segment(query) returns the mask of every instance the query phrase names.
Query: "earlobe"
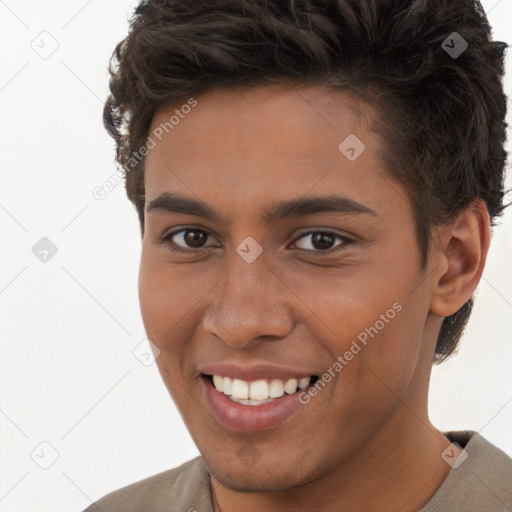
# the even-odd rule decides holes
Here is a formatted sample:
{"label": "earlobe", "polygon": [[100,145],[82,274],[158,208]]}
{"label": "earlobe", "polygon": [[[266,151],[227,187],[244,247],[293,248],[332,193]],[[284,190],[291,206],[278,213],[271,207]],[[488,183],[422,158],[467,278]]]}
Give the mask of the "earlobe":
{"label": "earlobe", "polygon": [[430,311],[435,314],[444,317],[450,316],[460,309],[472,295],[478,284],[483,272],[490,243],[490,218],[484,201],[480,200],[472,206],[460,213],[449,226],[443,226],[438,229],[438,239],[437,246],[433,249],[439,272],[433,281],[433,292],[431,298]]}

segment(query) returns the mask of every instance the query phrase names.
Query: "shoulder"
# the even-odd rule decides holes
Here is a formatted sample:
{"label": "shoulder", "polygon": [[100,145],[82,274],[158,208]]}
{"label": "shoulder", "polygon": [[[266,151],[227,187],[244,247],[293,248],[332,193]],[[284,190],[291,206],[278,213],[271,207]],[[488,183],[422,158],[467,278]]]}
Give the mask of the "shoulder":
{"label": "shoulder", "polygon": [[202,457],[198,456],[175,468],[157,474],[141,480],[111,492],[89,506],[84,512],[130,512],[171,512],[175,510],[182,512],[197,510],[207,512],[211,506],[211,501],[209,483],[209,474]]}
{"label": "shoulder", "polygon": [[479,512],[485,510],[489,512],[508,511],[512,509],[512,459],[505,453],[476,432],[472,431],[445,432],[445,434],[452,443],[456,443],[464,449],[463,453],[459,456],[460,464],[455,464],[443,483],[431,500],[421,512],[440,512],[458,510]]}

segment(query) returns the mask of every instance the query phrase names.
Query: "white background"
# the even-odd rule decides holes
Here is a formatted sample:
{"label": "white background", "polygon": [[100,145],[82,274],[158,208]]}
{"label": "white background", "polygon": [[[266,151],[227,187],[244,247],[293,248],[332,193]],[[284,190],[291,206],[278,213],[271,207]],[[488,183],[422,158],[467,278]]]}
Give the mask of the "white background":
{"label": "white background", "polygon": [[[128,18],[137,2],[124,0],[56,0],[44,2],[0,0],[0,39],[2,55],[0,70],[0,163],[1,169],[0,208],[1,237],[0,310],[1,359],[0,418],[1,459],[0,474],[0,512],[80,511],[96,499],[117,488],[178,465],[198,454],[154,365],[144,366],[132,352],[145,337],[137,296],[138,267],[141,243],[137,217],[121,183],[100,202],[91,193],[115,172],[113,142],[103,129],[101,115],[107,91],[107,62],[116,44],[127,34]],[[494,232],[493,242],[474,312],[459,355],[433,371],[431,394],[431,417],[438,429],[474,429],[512,456],[512,342],[512,207]],[[511,44],[512,0],[483,1],[496,37]],[[40,262],[31,249],[42,237],[48,237],[59,250],[47,263]],[[30,45],[46,52],[58,44],[55,53],[43,60]],[[47,470],[39,466],[51,463],[54,449],[59,456]],[[511,77],[506,77],[507,94],[511,93]],[[145,341],[138,353],[148,349]],[[510,52],[506,62],[510,71]]]}

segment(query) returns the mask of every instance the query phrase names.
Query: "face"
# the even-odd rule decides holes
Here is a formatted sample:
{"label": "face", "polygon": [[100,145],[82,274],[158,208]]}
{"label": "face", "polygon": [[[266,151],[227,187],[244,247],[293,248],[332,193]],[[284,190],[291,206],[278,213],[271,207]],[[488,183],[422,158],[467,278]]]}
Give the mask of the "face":
{"label": "face", "polygon": [[[385,147],[370,127],[375,112],[347,93],[316,87],[288,87],[272,85],[246,89],[214,90],[196,97],[193,108],[163,107],[154,118],[151,131],[160,134],[146,161],[146,209],[139,282],[141,310],[148,338],[160,349],[156,365],[211,473],[227,487],[245,492],[297,487],[330,472],[384,431],[391,417],[404,426],[412,412],[401,410],[401,399],[417,394],[425,383],[420,367],[422,342],[429,305],[429,281],[421,267],[411,204],[403,186],[386,170],[380,156]],[[178,111],[180,119],[168,132],[157,129]]]}

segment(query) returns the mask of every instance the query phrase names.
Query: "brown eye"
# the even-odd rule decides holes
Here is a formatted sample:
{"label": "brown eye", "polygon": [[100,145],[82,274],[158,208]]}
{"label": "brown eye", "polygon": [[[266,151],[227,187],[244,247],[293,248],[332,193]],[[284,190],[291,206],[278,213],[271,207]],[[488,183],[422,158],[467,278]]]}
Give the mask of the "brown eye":
{"label": "brown eye", "polygon": [[208,235],[205,232],[197,230],[186,230],[184,232],[183,239],[190,247],[195,248],[202,247],[206,240]]}
{"label": "brown eye", "polygon": [[[347,238],[330,231],[317,231],[306,233],[297,240],[296,244],[302,240],[310,239],[310,241],[302,244],[305,246],[299,248],[304,250],[308,250],[314,252],[325,252],[339,245],[345,245],[351,242],[351,240]],[[336,239],[341,240],[341,243],[334,245]]]}
{"label": "brown eye", "polygon": [[192,252],[203,248],[212,246],[212,244],[208,245],[205,244],[208,239],[211,235],[207,232],[203,230],[190,228],[186,228],[172,232],[161,239],[161,243],[168,244],[172,250],[179,252]]}

